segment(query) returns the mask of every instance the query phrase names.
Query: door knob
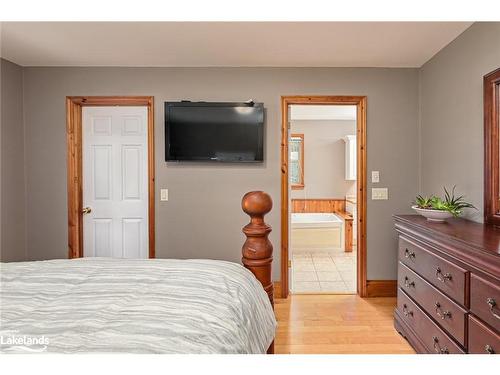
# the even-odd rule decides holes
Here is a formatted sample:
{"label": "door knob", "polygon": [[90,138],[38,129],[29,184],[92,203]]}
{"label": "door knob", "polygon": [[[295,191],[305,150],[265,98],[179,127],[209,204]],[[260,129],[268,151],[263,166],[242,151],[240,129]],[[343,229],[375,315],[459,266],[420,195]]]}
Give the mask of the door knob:
{"label": "door knob", "polygon": [[82,214],[88,214],[92,212],[90,211],[92,211],[90,207],[86,207],[82,209]]}

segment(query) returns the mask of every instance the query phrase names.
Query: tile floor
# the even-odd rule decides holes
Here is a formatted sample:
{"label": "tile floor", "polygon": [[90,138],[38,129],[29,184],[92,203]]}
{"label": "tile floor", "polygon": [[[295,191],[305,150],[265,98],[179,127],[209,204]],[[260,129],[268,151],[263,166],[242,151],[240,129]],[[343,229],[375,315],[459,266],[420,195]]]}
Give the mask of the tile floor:
{"label": "tile floor", "polygon": [[356,293],[356,249],[349,253],[340,250],[310,249],[302,250],[292,250],[292,293],[325,293],[352,294]]}

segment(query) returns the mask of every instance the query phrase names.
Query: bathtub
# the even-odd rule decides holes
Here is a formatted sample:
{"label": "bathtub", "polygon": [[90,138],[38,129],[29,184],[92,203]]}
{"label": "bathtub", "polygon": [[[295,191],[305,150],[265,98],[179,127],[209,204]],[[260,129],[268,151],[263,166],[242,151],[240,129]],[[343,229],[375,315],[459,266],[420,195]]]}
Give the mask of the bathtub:
{"label": "bathtub", "polygon": [[344,250],[344,223],[343,219],[333,213],[291,213],[291,244],[293,249],[319,249]]}

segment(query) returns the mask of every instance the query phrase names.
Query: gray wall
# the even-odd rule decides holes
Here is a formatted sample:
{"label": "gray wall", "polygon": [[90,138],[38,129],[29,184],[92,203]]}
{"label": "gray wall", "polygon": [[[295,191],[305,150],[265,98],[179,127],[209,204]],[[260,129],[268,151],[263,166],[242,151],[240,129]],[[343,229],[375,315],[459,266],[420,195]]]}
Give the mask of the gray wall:
{"label": "gray wall", "polygon": [[25,175],[23,109],[23,68],[4,59],[0,59],[1,85],[1,124],[0,128],[1,134],[1,163],[1,236],[1,241],[0,261],[21,261],[26,259],[26,236]]}
{"label": "gray wall", "polygon": [[346,194],[352,195],[356,195],[356,181],[345,181],[345,143],[343,139],[345,135],[356,135],[356,121],[348,121],[332,120],[328,121],[322,120],[292,120],[290,133],[295,133],[304,134],[304,177],[305,185],[304,189],[291,191],[291,198],[344,198]]}
{"label": "gray wall", "polygon": [[[274,228],[271,238],[275,246],[274,279],[279,278],[279,189],[280,95],[311,94],[368,95],[368,171],[381,170],[381,182],[376,186],[389,188],[389,201],[368,201],[368,279],[394,279],[396,275],[396,245],[391,214],[409,212],[408,206],[417,192],[440,193],[443,185],[456,185],[481,211],[469,215],[473,220],[482,221],[483,161],[483,129],[482,76],[499,66],[500,59],[500,23],[476,23],[419,69],[301,68],[23,68],[1,60],[1,225],[2,260],[16,260],[29,259],[65,258],[67,254],[65,95],[155,95],[157,191],[161,187],[170,188],[170,202],[157,201],[157,257],[208,257],[239,261],[243,237],[240,230],[247,220],[239,207],[240,197],[250,189],[267,190],[275,199],[275,208],[267,219]],[[265,163],[261,165],[234,165],[166,164],[164,160],[163,101],[168,100],[243,100],[254,98],[265,103],[267,108]]]}
{"label": "gray wall", "polygon": [[[27,246],[29,259],[65,258],[67,254],[65,101],[66,95],[151,95],[155,96],[156,182],[156,249],[158,257],[205,257],[239,261],[243,238],[241,228],[248,220],[240,208],[240,199],[247,190],[261,189],[269,192],[274,200],[274,208],[267,219],[274,229],[271,238],[275,248],[274,278],[279,279],[280,245],[280,134],[281,128],[280,95],[300,94],[368,95],[368,169],[381,170],[381,186],[389,187],[390,201],[368,201],[368,279],[396,279],[396,240],[391,215],[396,212],[408,212],[409,203],[417,192],[417,151],[418,69],[304,68],[53,68],[33,67],[24,69],[24,91],[28,225]],[[163,101],[179,99],[225,101],[246,100],[250,98],[264,102],[267,109],[265,161],[262,165],[227,165],[165,164],[164,156]],[[160,187],[169,188],[169,201],[160,203],[158,197]]]}
{"label": "gray wall", "polygon": [[426,194],[441,194],[443,185],[450,186],[457,185],[457,191],[462,194],[477,207],[480,211],[468,211],[468,217],[473,220],[482,222],[483,212],[483,76],[500,66],[500,23],[475,23],[422,67],[420,74],[420,83],[421,121],[420,125],[421,161],[421,191]]}

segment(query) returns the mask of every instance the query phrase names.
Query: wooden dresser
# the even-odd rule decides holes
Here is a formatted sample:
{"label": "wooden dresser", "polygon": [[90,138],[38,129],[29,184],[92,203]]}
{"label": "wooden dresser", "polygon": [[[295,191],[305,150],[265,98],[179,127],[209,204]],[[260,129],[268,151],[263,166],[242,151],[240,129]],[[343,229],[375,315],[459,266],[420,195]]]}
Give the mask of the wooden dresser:
{"label": "wooden dresser", "polygon": [[500,353],[500,229],[462,219],[452,219],[445,223],[432,223],[417,215],[397,215],[395,219],[395,226],[399,236],[398,243],[398,290],[397,307],[395,311],[395,327],[409,342],[418,353],[480,353],[489,354]]}

